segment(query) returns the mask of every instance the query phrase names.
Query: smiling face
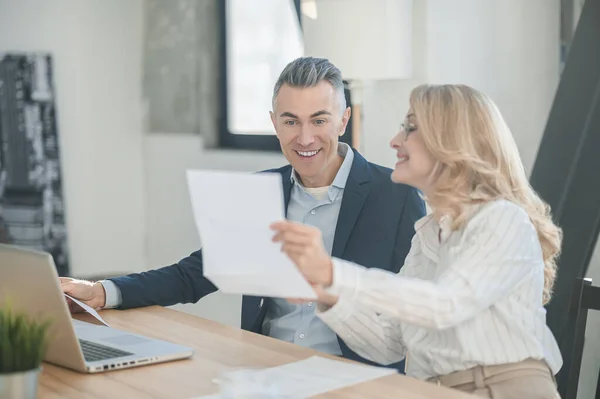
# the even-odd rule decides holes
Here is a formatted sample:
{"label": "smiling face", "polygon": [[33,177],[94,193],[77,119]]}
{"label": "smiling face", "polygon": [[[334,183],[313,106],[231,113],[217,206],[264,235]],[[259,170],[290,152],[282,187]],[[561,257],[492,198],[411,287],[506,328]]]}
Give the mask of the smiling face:
{"label": "smiling face", "polygon": [[341,111],[338,96],[332,85],[325,81],[321,81],[313,87],[299,88],[284,84],[278,92],[274,110],[271,114],[271,119],[281,145],[282,151],[306,187],[323,187],[331,184],[344,159],[338,153],[338,139],[345,131],[350,115],[350,108]]}
{"label": "smiling face", "polygon": [[398,134],[391,140],[390,145],[397,153],[397,162],[391,176],[393,182],[407,184],[417,188],[426,194],[430,189],[430,177],[434,169],[436,161],[432,154],[427,148],[419,132],[418,122],[410,110]]}

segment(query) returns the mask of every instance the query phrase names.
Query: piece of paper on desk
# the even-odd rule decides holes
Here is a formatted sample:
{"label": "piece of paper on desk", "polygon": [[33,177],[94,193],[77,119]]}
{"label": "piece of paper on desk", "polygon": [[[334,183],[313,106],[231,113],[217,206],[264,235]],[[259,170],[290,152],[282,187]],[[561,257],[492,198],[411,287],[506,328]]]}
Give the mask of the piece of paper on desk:
{"label": "piece of paper on desk", "polygon": [[241,370],[235,371],[229,374],[246,373],[252,377],[238,378],[227,377],[229,381],[242,381],[248,385],[254,380],[257,386],[247,386],[221,387],[221,393],[206,396],[201,399],[217,399],[223,397],[224,391],[233,391],[241,393],[250,392],[257,395],[261,386],[270,397],[287,398],[307,398],[327,392],[376,379],[397,373],[395,369],[365,365],[330,359],[317,356],[313,356],[308,359],[276,367],[259,370]]}
{"label": "piece of paper on desk", "polygon": [[81,307],[87,312],[89,313],[102,323],[108,327],[110,327],[101,317],[97,312],[97,311],[84,303],[78,300],[67,294],[63,295],[68,298]]}
{"label": "piece of paper on desk", "polygon": [[316,294],[310,285],[287,256],[280,250],[281,244],[271,242],[274,233],[269,227],[273,222],[285,219],[281,175],[277,173],[265,173],[253,174],[237,172],[187,170],[187,177],[193,213],[202,243],[203,271],[204,275],[223,292],[248,295],[271,297],[316,299]]}
{"label": "piece of paper on desk", "polygon": [[313,356],[305,360],[292,363],[282,366],[267,369],[267,372],[271,374],[271,379],[283,381],[285,386],[284,393],[288,395],[300,393],[304,397],[308,397],[375,379],[396,373],[394,369],[364,365],[329,359],[317,356]]}

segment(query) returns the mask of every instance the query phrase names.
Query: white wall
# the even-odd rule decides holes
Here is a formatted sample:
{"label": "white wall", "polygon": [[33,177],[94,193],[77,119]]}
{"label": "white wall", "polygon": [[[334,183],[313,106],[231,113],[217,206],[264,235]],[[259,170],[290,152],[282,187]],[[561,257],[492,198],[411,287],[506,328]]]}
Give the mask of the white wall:
{"label": "white wall", "polygon": [[415,0],[413,11],[413,79],[405,80],[372,82],[365,90],[364,101],[364,153],[373,161],[389,166],[394,163],[394,153],[388,148],[388,142],[396,132],[408,108],[408,97],[412,88],[421,83],[461,83],[470,85],[487,94],[496,102],[512,130],[525,165],[528,170],[532,167],[559,80],[559,52],[560,48],[559,23],[559,0],[510,0],[483,2],[479,0]]}
{"label": "white wall", "polygon": [[[185,169],[219,169],[252,172],[281,166],[287,163],[282,155],[269,153],[259,154],[252,152],[236,151],[204,150],[202,142],[198,135],[160,134],[155,133],[144,136],[144,156],[147,240],[148,269],[175,263],[200,247],[200,239],[193,219],[185,177]],[[234,326],[240,326],[241,297],[237,295],[227,295],[220,293],[215,293],[195,304],[174,306],[175,308]]]}
{"label": "white wall", "polygon": [[411,90],[418,85],[427,82],[427,1],[415,0],[413,4],[412,27],[412,46],[413,74],[411,79],[397,80],[389,80],[365,82],[363,97],[363,135],[361,145],[361,151],[371,161],[392,168],[396,161],[395,151],[391,150],[389,143],[393,136],[397,134],[400,125],[409,108],[409,95]]}
{"label": "white wall", "polygon": [[427,10],[427,83],[461,83],[471,85],[487,94],[495,101],[512,130],[527,169],[532,166],[559,80],[560,48],[560,0],[505,0],[499,1],[455,0],[448,2],[441,0],[429,0]]}
{"label": "white wall", "polygon": [[72,273],[81,276],[118,272],[141,270],[145,262],[143,242],[144,220],[144,207],[142,181],[142,141],[140,104],[141,92],[141,62],[142,0],[0,0],[0,51],[38,51],[49,52],[53,55],[62,169],[63,173],[68,233]]}

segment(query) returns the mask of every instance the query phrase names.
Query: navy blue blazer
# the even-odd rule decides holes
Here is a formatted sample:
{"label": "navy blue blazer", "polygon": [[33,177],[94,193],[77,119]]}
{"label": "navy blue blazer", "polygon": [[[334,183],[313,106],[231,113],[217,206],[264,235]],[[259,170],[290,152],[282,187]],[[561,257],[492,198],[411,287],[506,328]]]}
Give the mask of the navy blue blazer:
{"label": "navy blue blazer", "polygon": [[[367,267],[375,267],[397,273],[402,265],[409,251],[414,233],[414,223],[425,214],[425,206],[417,191],[412,187],[393,183],[390,178],[392,170],[366,161],[359,153],[354,150],[354,159],[344,191],[333,243],[332,256],[354,262]],[[198,250],[176,264],[158,269],[111,279],[120,289],[122,298],[121,309],[155,305],[168,306],[180,303],[193,303],[218,289],[202,274],[202,251]],[[264,297],[244,296],[242,303],[242,313],[241,328],[260,334],[266,310],[262,305]],[[281,173],[283,181],[283,193],[287,211],[292,185],[290,178],[292,167],[288,165],[281,168],[265,171]],[[344,357],[372,364],[355,353],[338,337],[339,343]],[[403,371],[402,362],[391,366]]]}

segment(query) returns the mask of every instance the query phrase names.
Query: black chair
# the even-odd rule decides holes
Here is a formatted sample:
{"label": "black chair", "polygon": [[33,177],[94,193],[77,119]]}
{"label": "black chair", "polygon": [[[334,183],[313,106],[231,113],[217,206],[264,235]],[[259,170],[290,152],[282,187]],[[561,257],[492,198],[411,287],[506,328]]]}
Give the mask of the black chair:
{"label": "black chair", "polygon": [[[592,280],[588,278],[584,279],[577,279],[575,283],[570,302],[568,324],[561,350],[563,358],[563,366],[557,377],[558,389],[562,399],[577,399],[577,394],[581,364],[583,353],[588,310],[600,310],[600,287],[592,286]],[[595,398],[600,399],[600,374],[599,374]]]}

